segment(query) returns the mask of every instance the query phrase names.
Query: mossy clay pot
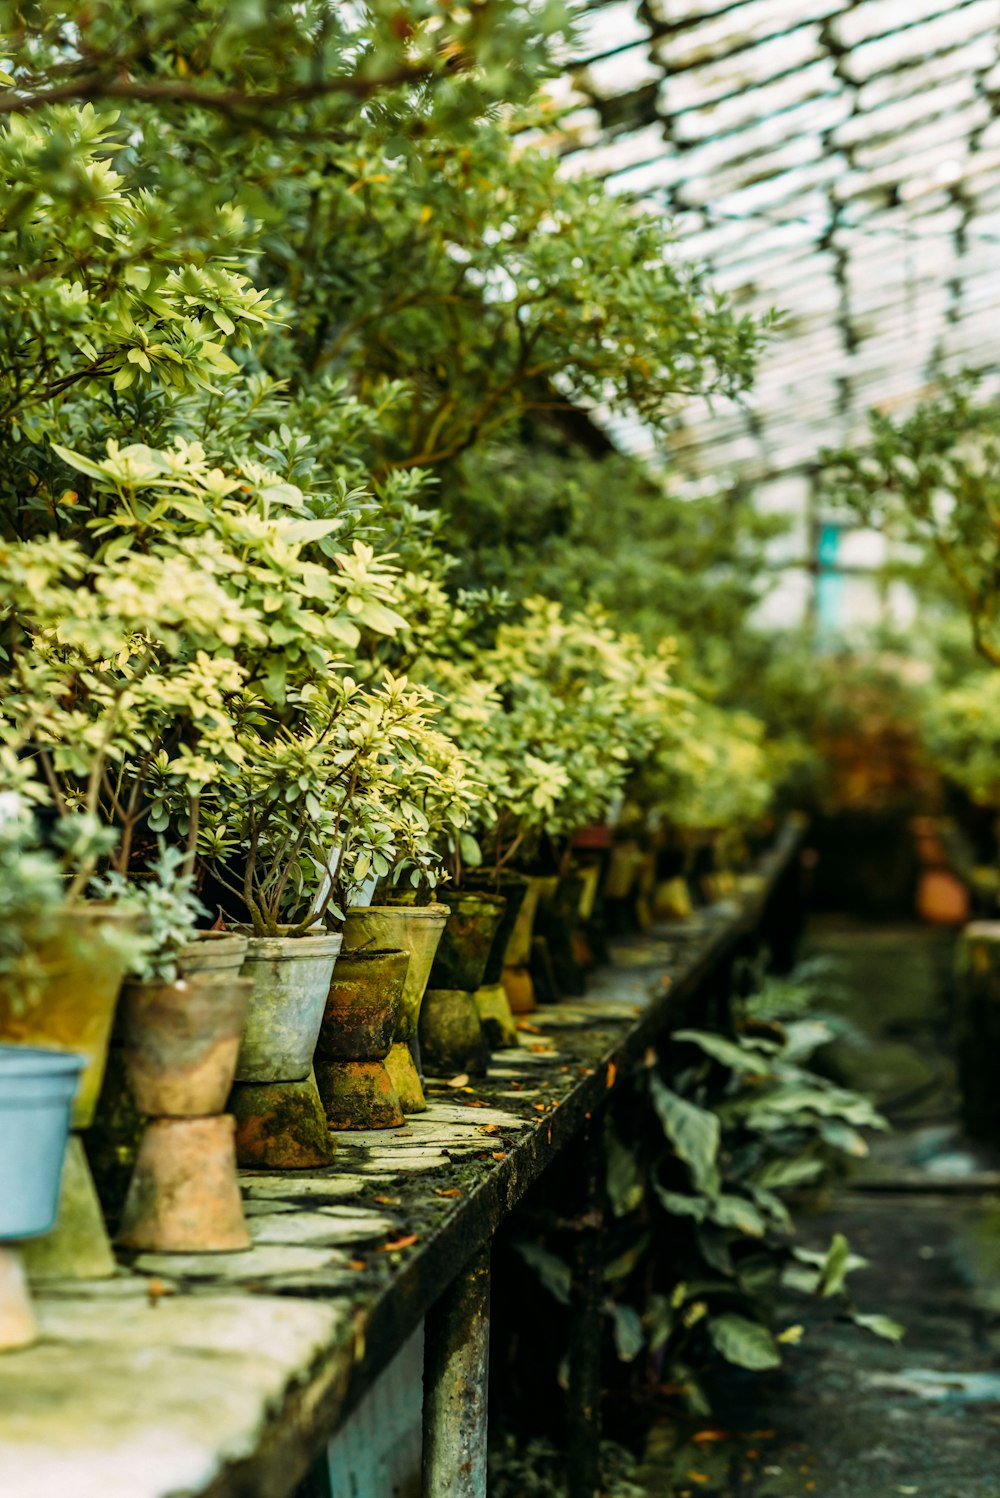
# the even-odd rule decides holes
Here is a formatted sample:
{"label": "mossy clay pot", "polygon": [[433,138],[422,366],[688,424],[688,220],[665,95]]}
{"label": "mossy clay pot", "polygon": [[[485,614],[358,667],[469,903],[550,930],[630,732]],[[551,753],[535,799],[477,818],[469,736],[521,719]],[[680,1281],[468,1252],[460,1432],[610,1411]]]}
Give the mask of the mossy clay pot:
{"label": "mossy clay pot", "polygon": [[432,988],[446,990],[461,990],[472,993],[482,985],[493,942],[504,915],[505,903],[503,896],[468,890],[447,890],[440,897],[449,910],[448,919],[437,950],[429,981]]}
{"label": "mossy clay pot", "polygon": [[208,973],[170,983],[125,983],[122,996],[124,1054],[131,1092],[139,1113],[154,1117],[195,1117],[222,1113],[234,1078],[243,1027],[253,985],[252,979]]}
{"label": "mossy clay pot", "polygon": [[251,1242],[244,1218],[236,1168],[234,1119],[227,1114],[210,1117],[156,1119],[149,1123],[143,1137],[117,1237],[118,1244],[128,1249],[166,1253],[230,1252],[249,1249]]}
{"label": "mossy clay pot", "polygon": [[341,933],[324,933],[295,936],[250,937],[240,976],[253,980],[236,1070],[237,1081],[258,1083],[303,1081],[309,1076],[335,963],[342,944]]}
{"label": "mossy clay pot", "polygon": [[543,892],[536,918],[536,934],[545,938],[558,994],[581,995],[585,990],[584,978],[576,957],[573,938],[580,921],[579,911],[585,883],[581,874],[574,870],[558,879],[550,892]]}
{"label": "mossy clay pot", "polygon": [[397,1025],[410,958],[407,951],[362,948],[352,952],[342,952],[336,964],[317,1048],[315,1076],[329,1125],[335,1129],[397,1128],[403,1121],[402,1103],[385,1064]]}
{"label": "mossy clay pot", "polygon": [[437,989],[428,987],[421,1012],[419,1032],[422,1059],[426,1069],[432,1076],[451,1077],[462,1072],[474,1077],[484,1075],[487,1069],[490,1052],[473,994],[463,989]]}
{"label": "mossy clay pot", "polygon": [[97,902],[84,902],[62,910],[53,934],[37,944],[37,953],[46,978],[37,996],[20,1004],[14,995],[0,991],[0,1041],[23,1046],[34,1046],[72,1052],[85,1058],[85,1064],[73,1106],[72,1127],[77,1130],[90,1126],[100,1092],[119,993],[130,954],[123,938],[136,927],[140,915]]}
{"label": "mossy clay pot", "polygon": [[338,958],[331,982],[317,1046],[317,1054],[337,1060],[381,1060],[385,1058],[397,1029],[410,960],[409,952],[398,949],[376,949],[364,947],[353,951],[343,951]]}
{"label": "mossy clay pot", "polygon": [[353,951],[363,947],[400,949],[409,952],[409,961],[395,1034],[385,1064],[405,1112],[426,1111],[426,1104],[419,1076],[408,1046],[417,1032],[421,1005],[436,953],[449,913],[447,905],[434,903],[425,906],[397,905],[358,907],[348,911],[344,929],[344,950]]}
{"label": "mossy clay pot", "polygon": [[238,1164],[245,1169],[272,1170],[321,1168],[332,1163],[335,1149],[313,1070],[305,1079],[292,1082],[235,1082],[227,1106],[236,1119],[236,1145]]}

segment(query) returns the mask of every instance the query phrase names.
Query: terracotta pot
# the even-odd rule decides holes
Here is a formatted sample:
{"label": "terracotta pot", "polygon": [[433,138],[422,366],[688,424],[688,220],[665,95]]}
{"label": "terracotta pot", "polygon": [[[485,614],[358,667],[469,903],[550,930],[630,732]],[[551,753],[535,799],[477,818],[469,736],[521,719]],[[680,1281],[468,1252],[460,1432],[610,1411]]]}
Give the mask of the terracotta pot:
{"label": "terracotta pot", "polygon": [[79,1129],[90,1125],[102,1083],[116,1006],[129,955],[121,938],[137,926],[139,915],[95,902],[71,906],[61,913],[56,931],[37,947],[46,981],[37,999],[15,1009],[13,996],[0,991],[0,1041],[70,1051],[86,1058],[73,1108],[72,1127]]}
{"label": "terracotta pot", "polygon": [[945,926],[962,926],[970,919],[970,899],[967,886],[947,869],[924,867],[919,877],[916,901],[916,907],[919,918],[926,923]]}
{"label": "terracotta pot", "polygon": [[419,1077],[407,1044],[416,1035],[421,1005],[435,955],[449,912],[446,905],[433,904],[424,906],[380,906],[360,907],[348,911],[344,931],[344,950],[353,951],[365,947],[402,949],[409,953],[409,962],[394,1041],[386,1060],[386,1065],[405,1112],[423,1111],[426,1107]]}
{"label": "terracotta pot", "polygon": [[513,1016],[529,1014],[536,1010],[537,1004],[534,988],[534,981],[529,966],[505,967],[503,973],[503,987]]}
{"label": "terracotta pot", "polygon": [[396,1029],[410,958],[406,951],[364,949],[341,953],[337,960],[317,1048],[316,1080],[331,1129],[360,1129],[398,1127],[404,1120],[401,1102],[384,1063]]}
{"label": "terracotta pot", "polygon": [[310,1169],[328,1166],[334,1158],[335,1143],[331,1138],[325,1112],[319,1094],[314,1074],[311,1070],[307,1078],[295,1082],[235,1083],[229,1101],[229,1108],[236,1120],[237,1163],[244,1169]]}
{"label": "terracotta pot", "polygon": [[20,1255],[16,1249],[0,1242],[0,1352],[13,1351],[30,1346],[37,1340],[38,1330],[27,1282]]}
{"label": "terracotta pot", "polygon": [[409,952],[403,950],[362,948],[341,953],[334,969],[317,1046],[318,1054],[337,1060],[382,1060],[387,1054],[397,1027],[410,960]]}
{"label": "terracotta pot", "polygon": [[490,1054],[473,994],[461,989],[437,989],[428,987],[421,1012],[419,1034],[422,1057],[427,1071],[434,1075],[448,1077],[461,1073],[480,1076],[486,1073]]}
{"label": "terracotta pot", "polygon": [[400,1098],[384,1060],[333,1061],[319,1056],[316,1065],[316,1078],[329,1128],[333,1130],[370,1130],[398,1128],[404,1124],[405,1117]]}
{"label": "terracotta pot", "polygon": [[293,937],[250,937],[241,975],[253,981],[236,1070],[237,1080],[250,1082],[301,1081],[309,1076],[336,958],[342,943],[342,935],[327,932]]}
{"label": "terracotta pot", "polygon": [[236,1169],[234,1119],[225,1114],[212,1117],[152,1120],[144,1133],[117,1237],[118,1243],[128,1249],[168,1253],[230,1252],[250,1248],[250,1237],[244,1220]]}
{"label": "terracotta pot", "polygon": [[243,1026],[253,984],[249,978],[204,974],[197,978],[169,983],[127,983],[123,989],[124,1051],[130,1087],[138,1112],[153,1117],[194,1117],[222,1113],[233,1081]]}
{"label": "terracotta pot", "polygon": [[238,976],[245,960],[249,937],[240,933],[209,930],[199,933],[194,941],[182,948],[178,956],[178,975],[183,978],[190,978],[203,973],[209,974]]}

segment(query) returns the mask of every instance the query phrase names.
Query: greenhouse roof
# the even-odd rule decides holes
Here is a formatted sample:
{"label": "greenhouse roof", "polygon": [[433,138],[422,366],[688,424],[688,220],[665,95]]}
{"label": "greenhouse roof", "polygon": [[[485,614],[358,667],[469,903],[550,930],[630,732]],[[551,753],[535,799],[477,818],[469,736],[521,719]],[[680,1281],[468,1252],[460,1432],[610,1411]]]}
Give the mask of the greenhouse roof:
{"label": "greenhouse roof", "polygon": [[[1000,302],[1000,0],[734,0],[608,0],[584,11],[574,58],[550,91],[564,112],[557,144],[567,172],[595,172],[611,187],[669,212],[684,256],[702,263],[744,311],[784,310],[787,318],[761,362],[757,388],[745,401],[686,407],[673,440],[674,464],[697,478],[740,474],[774,491],[800,486],[821,446],[846,440],[863,428],[869,408],[904,409],[925,393],[937,370],[997,366]],[[617,440],[641,449],[647,434],[619,423]]]}

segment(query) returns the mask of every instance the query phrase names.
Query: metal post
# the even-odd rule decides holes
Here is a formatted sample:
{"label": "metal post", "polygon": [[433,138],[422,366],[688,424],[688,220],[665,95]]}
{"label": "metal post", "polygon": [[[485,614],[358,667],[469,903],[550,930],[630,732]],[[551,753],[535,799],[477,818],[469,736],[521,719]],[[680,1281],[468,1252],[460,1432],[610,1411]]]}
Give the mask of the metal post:
{"label": "metal post", "polygon": [[569,1382],[567,1414],[569,1498],[594,1498],[600,1488],[600,1442],[602,1346],[602,1228],[603,1224],[602,1159],[599,1127],[592,1120],[582,1136],[580,1165],[581,1197],[574,1256],[569,1351]]}
{"label": "metal post", "polygon": [[479,1251],[433,1306],[426,1319],[425,1330],[423,1455],[422,1460],[423,1498],[485,1498],[487,1483],[487,1441],[490,1295],[490,1247]]}

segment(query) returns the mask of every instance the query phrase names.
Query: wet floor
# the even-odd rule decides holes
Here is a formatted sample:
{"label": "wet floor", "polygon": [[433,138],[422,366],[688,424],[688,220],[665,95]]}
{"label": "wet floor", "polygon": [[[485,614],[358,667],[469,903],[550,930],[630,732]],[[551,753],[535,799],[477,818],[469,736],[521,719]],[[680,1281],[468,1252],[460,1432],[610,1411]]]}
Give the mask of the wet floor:
{"label": "wet floor", "polygon": [[957,1124],[958,1098],[948,1039],[951,939],[926,928],[867,928],[831,920],[813,926],[809,952],[834,956],[842,965],[847,989],[827,1006],[845,1023],[831,1058],[844,1081],[872,1094],[896,1127],[893,1136],[873,1141],[871,1156],[814,1213],[799,1220],[803,1245],[823,1247],[836,1230],[871,1262],[850,1280],[861,1309],[886,1313],[908,1328],[897,1347],[794,1302],[794,1319],[806,1327],[801,1346],[789,1350],[784,1370],[774,1375],[727,1373],[714,1391],[716,1415],[681,1432],[667,1419],[653,1430],[645,1462],[634,1479],[655,1498],[693,1498],[697,1494],[776,1498],[810,1494],[817,1498],[1000,1498],[1000,1153],[969,1144]]}

